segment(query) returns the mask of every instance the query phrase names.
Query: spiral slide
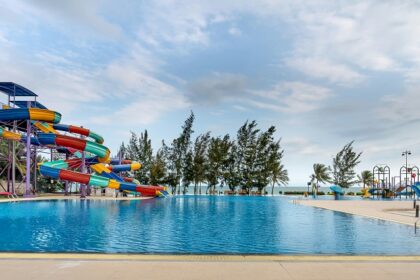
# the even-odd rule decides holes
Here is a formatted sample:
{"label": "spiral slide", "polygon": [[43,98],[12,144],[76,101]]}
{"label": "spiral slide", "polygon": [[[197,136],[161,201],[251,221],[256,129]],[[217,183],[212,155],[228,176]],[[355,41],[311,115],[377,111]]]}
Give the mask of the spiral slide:
{"label": "spiral slide", "polygon": [[[0,112],[0,121],[23,121],[30,120],[41,132],[30,138],[31,145],[53,147],[61,152],[65,152],[71,154],[76,157],[68,160],[60,160],[40,163],[39,168],[41,175],[51,178],[84,184],[98,187],[115,189],[124,191],[137,192],[144,196],[163,196],[167,194],[165,187],[159,186],[155,186],[141,185],[132,180],[119,177],[115,172],[135,170],[141,167],[140,163],[133,162],[126,160],[119,164],[119,161],[110,159],[110,150],[103,145],[103,138],[99,135],[85,128],[71,125],[58,124],[61,120],[61,114],[47,109],[29,108],[3,108]],[[4,127],[0,127],[0,136],[6,139],[15,141],[26,142],[26,135],[9,131]],[[92,174],[86,174],[79,172],[73,171],[82,165],[81,152],[84,152],[86,156],[85,164],[90,166],[98,175]],[[70,133],[75,136],[62,135],[58,131]],[[80,138],[82,135],[85,139]]]}

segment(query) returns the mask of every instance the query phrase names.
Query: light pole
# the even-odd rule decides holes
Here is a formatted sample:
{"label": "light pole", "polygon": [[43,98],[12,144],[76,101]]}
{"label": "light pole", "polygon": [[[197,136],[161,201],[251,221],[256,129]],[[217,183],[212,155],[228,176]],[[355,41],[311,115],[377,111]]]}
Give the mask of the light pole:
{"label": "light pole", "polygon": [[411,155],[411,151],[407,150],[403,152],[402,153],[403,158],[405,156],[406,163],[405,165],[406,171],[405,169],[406,177],[405,182],[405,186],[408,187],[408,156]]}

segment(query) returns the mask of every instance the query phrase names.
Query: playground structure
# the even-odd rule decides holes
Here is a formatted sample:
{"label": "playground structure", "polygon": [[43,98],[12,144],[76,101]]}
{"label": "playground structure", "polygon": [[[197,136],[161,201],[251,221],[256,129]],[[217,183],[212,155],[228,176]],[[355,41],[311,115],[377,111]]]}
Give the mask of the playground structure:
{"label": "playground structure", "polygon": [[372,174],[373,176],[373,180],[372,184],[368,190],[368,193],[374,198],[392,198],[405,196],[407,198],[411,198],[416,196],[416,185],[419,185],[419,168],[416,166],[409,166],[406,162],[406,165],[402,166],[399,171],[399,176],[391,177],[391,168],[387,165],[378,165],[374,166]]}
{"label": "playground structure", "polygon": [[[375,165],[373,168],[371,185],[361,190],[362,195],[365,199],[369,197],[376,198],[401,198],[403,195],[406,198],[413,198],[414,200],[420,196],[420,184],[419,177],[420,173],[419,168],[415,165],[409,166],[407,162],[406,164],[400,168],[398,176],[391,177],[391,170],[389,166],[385,164]],[[339,200],[345,193],[341,187],[335,185],[330,187],[331,192],[333,193],[336,200]]]}
{"label": "playground structure", "polygon": [[387,165],[375,165],[372,172],[373,178],[372,186],[369,190],[369,192],[372,196],[373,197],[390,197],[392,194],[393,189],[391,185],[391,171],[389,166]]}
{"label": "playground structure", "polygon": [[[0,172],[0,176],[7,172],[6,186],[0,185],[5,192],[16,194],[16,187],[25,183],[24,196],[33,196],[37,190],[37,169],[41,175],[54,180],[59,180],[65,183],[65,194],[68,194],[68,183],[80,183],[80,194],[82,198],[90,194],[90,187],[109,188],[120,191],[137,193],[143,196],[164,196],[168,194],[165,187],[159,186],[140,185],[137,181],[129,177],[122,177],[116,173],[138,170],[142,164],[128,160],[124,160],[120,158],[110,158],[110,150],[103,143],[103,137],[88,129],[77,126],[61,124],[61,114],[48,109],[37,101],[37,94],[17,84],[10,82],[0,82],[0,92],[6,94],[7,102],[0,110],[0,138],[2,142],[7,141],[7,151],[1,151],[0,158],[3,168]],[[38,156],[44,153],[50,154],[50,161],[38,162]],[[25,155],[17,155],[17,145],[24,144]],[[18,170],[21,181],[17,182],[16,170]],[[93,170],[96,174],[88,174]]]}

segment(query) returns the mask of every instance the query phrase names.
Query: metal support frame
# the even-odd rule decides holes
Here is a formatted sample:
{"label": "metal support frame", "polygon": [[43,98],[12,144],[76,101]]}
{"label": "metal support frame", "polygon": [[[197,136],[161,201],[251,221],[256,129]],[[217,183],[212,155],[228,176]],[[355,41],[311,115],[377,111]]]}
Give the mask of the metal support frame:
{"label": "metal support frame", "polygon": [[[25,164],[26,172],[23,171],[23,168],[19,168],[16,161],[17,154],[16,156],[17,143],[14,141],[8,140],[8,153],[1,156],[0,160],[5,160],[6,162],[5,171],[7,171],[7,191],[16,195],[17,188],[21,183],[16,184],[16,170],[17,168],[25,183],[25,189],[23,195],[26,196],[31,196],[36,187],[36,179],[37,175],[36,164],[36,158],[37,150],[35,146],[31,152],[32,147],[31,144],[31,135],[34,131],[30,120],[25,121],[12,121],[0,122],[10,130],[16,133],[18,128],[22,131],[25,126],[26,136],[27,136],[25,145],[26,151],[26,155]],[[11,93],[7,93],[7,106],[10,108],[16,108],[16,96],[17,89],[15,83]],[[29,109],[31,106],[31,102],[36,101],[36,96],[24,96],[18,95],[21,97],[26,97],[24,101]],[[33,181],[33,191],[31,188],[31,178]],[[31,175],[33,167],[33,177]]]}
{"label": "metal support frame", "polygon": [[375,165],[373,169],[373,189],[377,191],[372,193],[372,196],[375,197],[375,192],[378,199],[379,197],[379,192],[384,197],[386,192],[392,191],[391,190],[391,182],[390,167],[387,165]]}
{"label": "metal support frame", "polygon": [[[400,185],[404,184],[404,185],[406,189],[405,194],[406,198],[410,197],[410,198],[414,195],[415,197],[415,192],[413,195],[412,185],[413,185],[419,181],[419,173],[420,175],[419,168],[416,166],[408,167],[408,163],[400,168],[400,173],[399,177],[401,182]],[[410,192],[407,190],[410,189]]]}
{"label": "metal support frame", "polygon": [[[82,155],[81,171],[82,173],[86,173],[86,163],[85,152],[83,151],[81,151]],[[80,187],[80,198],[86,198],[86,190],[87,186],[85,184],[81,184]],[[82,136],[79,138],[84,139],[84,137]],[[83,129],[83,126],[82,127]]]}

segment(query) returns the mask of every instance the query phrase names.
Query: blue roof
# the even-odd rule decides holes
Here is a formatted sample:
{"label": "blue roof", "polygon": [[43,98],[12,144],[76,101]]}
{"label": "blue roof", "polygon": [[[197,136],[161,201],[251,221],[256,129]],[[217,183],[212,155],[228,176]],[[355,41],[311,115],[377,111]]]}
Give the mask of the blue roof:
{"label": "blue roof", "polygon": [[0,91],[10,96],[30,96],[37,97],[38,95],[26,88],[20,85],[16,84],[12,82],[0,82]]}
{"label": "blue roof", "polygon": [[17,106],[21,108],[25,108],[29,107],[27,106],[28,104],[26,103],[30,102],[30,107],[32,108],[47,109],[47,107],[46,107],[37,101],[10,101],[13,103]]}

